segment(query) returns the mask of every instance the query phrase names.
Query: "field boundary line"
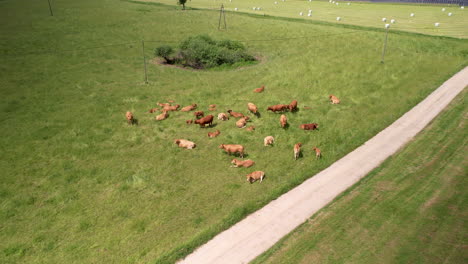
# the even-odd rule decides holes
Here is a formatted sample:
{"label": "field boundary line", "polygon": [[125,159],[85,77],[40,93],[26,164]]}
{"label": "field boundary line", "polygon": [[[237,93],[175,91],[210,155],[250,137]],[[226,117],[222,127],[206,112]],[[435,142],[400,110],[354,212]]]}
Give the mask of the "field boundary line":
{"label": "field boundary line", "polygon": [[327,168],[257,211],[251,214],[233,226],[217,235],[178,263],[248,263],[267,250],[277,242],[311,217],[322,208],[332,202],[335,198],[358,182],[369,173],[410,141],[432,121],[468,84],[468,65],[449,79],[417,105],[371,139]]}

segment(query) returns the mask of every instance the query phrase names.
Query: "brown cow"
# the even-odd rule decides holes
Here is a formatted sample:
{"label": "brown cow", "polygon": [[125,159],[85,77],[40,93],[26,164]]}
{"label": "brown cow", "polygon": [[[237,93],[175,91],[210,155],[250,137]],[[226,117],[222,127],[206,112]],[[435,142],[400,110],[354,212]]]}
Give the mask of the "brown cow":
{"label": "brown cow", "polygon": [[184,112],[188,112],[193,110],[196,109],[197,105],[198,104],[193,104],[182,108],[180,111]]}
{"label": "brown cow", "polygon": [[280,119],[280,123],[282,128],[285,128],[287,124],[287,119],[286,115],[282,114],[284,115],[281,115]]}
{"label": "brown cow", "polygon": [[265,176],[265,173],[262,171],[255,171],[247,175],[247,181],[248,181],[252,184],[254,182],[258,180],[260,180],[260,182],[262,182]]}
{"label": "brown cow", "polygon": [[293,100],[289,105],[289,109],[292,113],[293,112],[297,110],[297,104],[298,104],[296,100]]}
{"label": "brown cow", "polygon": [[239,128],[244,128],[246,125],[248,119],[249,121],[249,117],[247,116],[244,117],[240,119],[236,122],[236,126]]}
{"label": "brown cow", "polygon": [[196,111],[195,113],[194,111],[194,115],[196,118],[200,118],[204,116],[204,112],[202,111]]}
{"label": "brown cow", "polygon": [[258,88],[254,89],[254,92],[259,93],[263,92],[265,88],[263,84],[260,88]]}
{"label": "brown cow", "polygon": [[158,103],[160,102],[156,103],[161,107],[169,106],[172,104],[168,103]]}
{"label": "brown cow", "polygon": [[254,131],[255,130],[255,126],[250,126],[245,129],[248,131]]}
{"label": "brown cow", "polygon": [[340,101],[337,97],[333,95],[329,95],[329,98],[331,102],[331,104],[339,104],[340,102]]}
{"label": "brown cow", "polygon": [[160,110],[158,109],[160,108],[153,108],[148,111],[149,113],[153,113]]}
{"label": "brown cow", "polygon": [[313,130],[318,129],[319,125],[316,123],[312,123],[310,124],[304,124],[300,125],[300,128],[304,130]]}
{"label": "brown cow", "polygon": [[155,119],[159,121],[166,119],[168,116],[168,115],[167,111],[163,111],[163,113],[159,115],[157,115]]}
{"label": "brown cow", "polygon": [[173,142],[176,144],[180,147],[190,149],[192,149],[196,147],[196,144],[193,142],[183,139],[177,139]]}
{"label": "brown cow", "polygon": [[264,146],[272,145],[274,142],[274,137],[272,136],[268,136],[264,138]]}
{"label": "brown cow", "polygon": [[210,106],[209,104],[209,111],[215,111],[216,109],[216,105],[215,104],[211,104]]}
{"label": "brown cow", "polygon": [[243,167],[247,168],[252,166],[256,163],[255,162],[251,160],[247,160],[241,161],[242,160],[233,159],[231,162],[231,164],[234,164],[230,167]]}
{"label": "brown cow", "polygon": [[178,103],[177,105],[171,106],[165,106],[163,107],[163,111],[167,111],[165,112],[172,111],[177,111],[177,110],[180,106]]}
{"label": "brown cow", "polygon": [[217,137],[220,133],[220,132],[221,131],[217,130],[214,132],[208,132],[208,137],[211,138]]}
{"label": "brown cow", "polygon": [[193,123],[193,120],[186,120],[186,124],[188,125]]}
{"label": "brown cow", "polygon": [[227,110],[228,113],[232,116],[236,118],[241,118],[245,116],[241,113],[235,112],[234,112],[231,110]]}
{"label": "brown cow", "polygon": [[129,125],[133,125],[135,122],[132,112],[128,111],[126,113],[126,118]]}
{"label": "brown cow", "polygon": [[321,150],[316,147],[314,147],[313,150],[315,151],[316,155],[316,159],[321,158],[322,154],[321,156]]}
{"label": "brown cow", "polygon": [[296,161],[298,157],[299,159],[299,157],[301,150],[302,143],[298,143],[294,145],[294,158]]}
{"label": "brown cow", "polygon": [[257,105],[256,107],[253,103],[249,103],[247,104],[248,106],[248,110],[254,114],[257,115],[258,111]]}
{"label": "brown cow", "polygon": [[200,118],[200,119],[195,120],[195,124],[199,124],[201,128],[202,127],[206,127],[205,126],[207,123],[210,127],[212,124],[214,116],[212,115],[208,115],[208,116]]}
{"label": "brown cow", "polygon": [[220,147],[218,148],[223,149],[230,155],[233,153],[239,153],[241,158],[243,158],[244,154],[244,148],[242,145],[228,144],[222,144],[218,146]]}
{"label": "brown cow", "polygon": [[288,109],[289,109],[289,105],[282,104],[278,104],[278,105],[269,106],[267,109],[267,111],[269,110],[273,112],[282,112]]}

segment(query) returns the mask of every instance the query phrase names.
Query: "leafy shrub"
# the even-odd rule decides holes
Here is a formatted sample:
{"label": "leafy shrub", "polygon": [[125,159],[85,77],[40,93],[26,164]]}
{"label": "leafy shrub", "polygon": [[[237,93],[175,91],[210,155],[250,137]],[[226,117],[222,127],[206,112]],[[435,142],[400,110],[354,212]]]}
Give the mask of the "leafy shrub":
{"label": "leafy shrub", "polygon": [[[186,39],[180,44],[180,48],[178,53],[177,62],[187,66],[199,69],[210,68],[225,65],[230,65],[243,62],[255,61],[254,57],[246,52],[245,46],[241,43],[237,41],[226,40],[216,41],[206,35],[199,35],[197,36],[193,36]],[[157,53],[157,55],[163,57],[162,55]]]}
{"label": "leafy shrub", "polygon": [[163,45],[163,46],[158,47],[155,52],[155,55],[163,58],[169,63],[171,61],[170,57],[173,52],[173,48],[167,45]]}

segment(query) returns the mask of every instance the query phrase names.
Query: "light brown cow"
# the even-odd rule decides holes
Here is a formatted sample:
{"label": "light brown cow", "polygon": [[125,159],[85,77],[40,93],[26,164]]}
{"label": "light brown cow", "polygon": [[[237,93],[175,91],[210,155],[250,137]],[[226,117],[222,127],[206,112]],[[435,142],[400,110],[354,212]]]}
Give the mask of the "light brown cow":
{"label": "light brown cow", "polygon": [[214,132],[208,132],[208,137],[211,138],[217,137],[220,133],[220,132],[221,131],[217,130]]}
{"label": "light brown cow", "polygon": [[216,104],[213,104],[209,105],[209,111],[215,111],[216,109]]}
{"label": "light brown cow", "polygon": [[204,112],[202,111],[196,111],[195,113],[194,111],[194,115],[196,118],[200,118],[204,116]]}
{"label": "light brown cow", "polygon": [[236,126],[239,128],[244,128],[246,125],[248,119],[249,121],[249,117],[247,116],[244,117],[240,119],[236,122]]}
{"label": "light brown cow", "polygon": [[183,107],[180,111],[184,112],[188,112],[193,110],[196,109],[197,105],[198,104],[194,104],[187,106]]}
{"label": "light brown cow", "polygon": [[247,168],[252,166],[256,163],[255,162],[251,160],[247,160],[241,161],[242,160],[233,159],[231,162],[231,164],[234,164],[230,167],[245,167]]}
{"label": "light brown cow", "polygon": [[337,97],[333,95],[329,95],[329,98],[331,102],[331,104],[339,104],[340,102],[340,101]]}
{"label": "light brown cow", "polygon": [[228,144],[222,144],[218,146],[220,147],[218,148],[223,149],[230,155],[233,153],[239,153],[241,158],[243,158],[244,152],[244,148],[242,145]]}
{"label": "light brown cow", "polygon": [[299,157],[301,150],[302,143],[298,143],[294,145],[294,158],[296,161],[298,157],[299,159]]}
{"label": "light brown cow", "polygon": [[241,113],[235,112],[234,112],[231,110],[227,110],[228,113],[232,116],[236,118],[241,118],[245,116]]}
{"label": "light brown cow", "polygon": [[160,108],[153,108],[148,111],[149,113],[153,113],[160,110],[158,109]]}
{"label": "light brown cow", "polygon": [[263,85],[259,88],[254,89],[254,92],[259,93],[263,92],[265,88],[265,86]]}
{"label": "light brown cow", "polygon": [[248,131],[254,131],[255,130],[255,126],[250,126],[245,129]]}
{"label": "light brown cow", "polygon": [[321,158],[322,154],[321,156],[321,150],[319,148],[315,147],[312,149],[315,151],[316,155],[316,159]]}
{"label": "light brown cow", "polygon": [[252,184],[254,182],[258,180],[260,180],[260,182],[262,182],[265,176],[265,173],[262,171],[255,171],[247,175],[247,181],[248,181]]}
{"label": "light brown cow", "polygon": [[272,136],[268,136],[264,138],[264,146],[272,145],[274,142],[274,137]]}
{"label": "light brown cow", "polygon": [[163,111],[163,113],[159,115],[157,115],[155,119],[159,121],[166,119],[168,117],[168,113],[165,111]]}
{"label": "light brown cow", "polygon": [[160,102],[156,103],[161,107],[169,106],[172,104],[168,103],[158,103]]}
{"label": "light brown cow", "polygon": [[180,106],[178,103],[177,105],[171,106],[165,106],[163,107],[163,111],[167,111],[165,112],[172,111],[177,111],[177,110]]}
{"label": "light brown cow", "polygon": [[248,106],[248,110],[254,114],[257,115],[258,111],[257,105],[256,107],[253,103],[248,103],[247,106]]}
{"label": "light brown cow", "polygon": [[286,115],[282,114],[284,115],[281,115],[280,119],[280,123],[282,128],[285,128],[287,124],[287,119]]}
{"label": "light brown cow", "polygon": [[224,113],[219,113],[218,116],[218,120],[220,120],[224,121],[229,120],[229,117]]}
{"label": "light brown cow", "polygon": [[318,129],[319,125],[316,123],[312,123],[310,124],[304,124],[300,125],[300,128],[304,130],[313,130]]}
{"label": "light brown cow", "polygon": [[186,120],[186,124],[188,125],[193,123],[193,120]]}
{"label": "light brown cow", "polygon": [[132,112],[128,111],[126,113],[126,118],[129,125],[133,125],[134,123],[134,118]]}
{"label": "light brown cow", "polygon": [[193,142],[183,139],[177,139],[173,142],[176,144],[180,147],[183,148],[192,149],[196,147],[196,144]]}

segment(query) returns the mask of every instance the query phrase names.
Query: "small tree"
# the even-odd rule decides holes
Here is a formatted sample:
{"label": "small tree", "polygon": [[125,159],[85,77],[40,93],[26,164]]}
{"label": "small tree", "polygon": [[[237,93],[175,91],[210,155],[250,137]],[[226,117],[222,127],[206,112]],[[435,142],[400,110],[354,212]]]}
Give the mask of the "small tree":
{"label": "small tree", "polygon": [[185,4],[187,0],[178,0],[178,4],[183,6],[183,10],[185,10]]}
{"label": "small tree", "polygon": [[173,53],[173,49],[172,47],[167,45],[163,45],[163,46],[158,47],[155,52],[155,55],[161,57],[165,59],[168,64],[169,62],[170,64],[171,60],[169,56]]}

